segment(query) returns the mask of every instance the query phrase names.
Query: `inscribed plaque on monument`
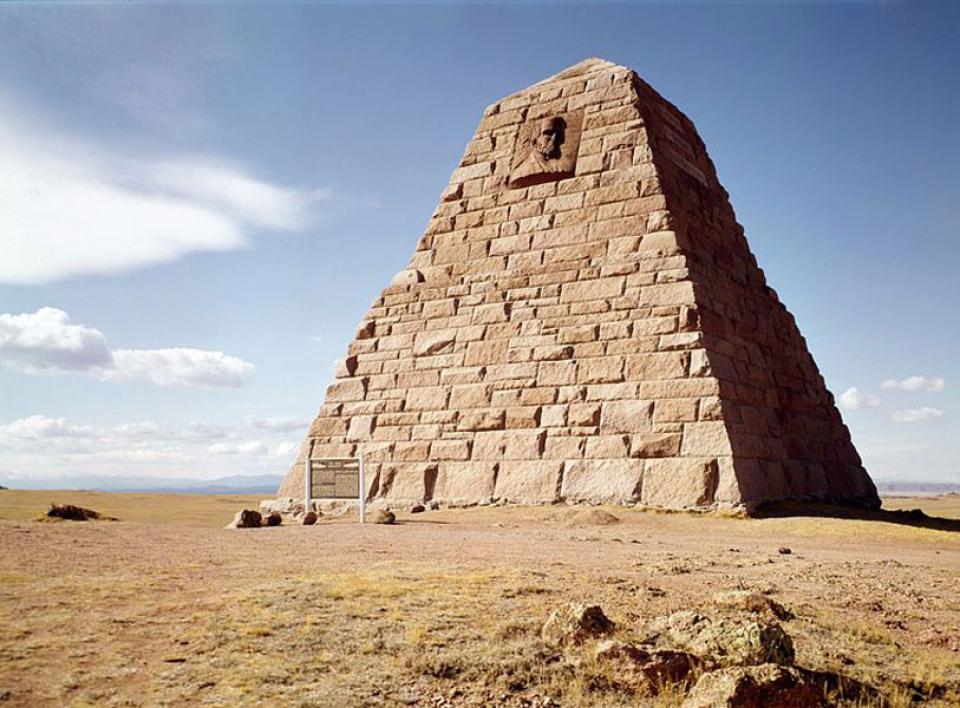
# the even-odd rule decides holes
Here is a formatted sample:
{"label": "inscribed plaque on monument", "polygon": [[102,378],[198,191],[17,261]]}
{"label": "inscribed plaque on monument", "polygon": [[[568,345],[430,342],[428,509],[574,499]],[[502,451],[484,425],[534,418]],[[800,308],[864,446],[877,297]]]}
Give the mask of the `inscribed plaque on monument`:
{"label": "inscribed plaque on monument", "polygon": [[544,116],[532,119],[521,127],[511,163],[509,182],[510,187],[524,187],[574,176],[583,122],[583,113],[579,111],[569,113]]}

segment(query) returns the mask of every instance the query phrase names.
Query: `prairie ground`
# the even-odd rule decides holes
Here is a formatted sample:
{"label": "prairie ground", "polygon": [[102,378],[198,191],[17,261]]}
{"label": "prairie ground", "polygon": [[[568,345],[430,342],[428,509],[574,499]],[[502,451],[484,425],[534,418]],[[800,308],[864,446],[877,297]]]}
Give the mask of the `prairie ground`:
{"label": "prairie ground", "polygon": [[[892,513],[843,518],[789,509],[752,519],[608,508],[616,523],[566,507],[494,507],[399,514],[396,526],[358,525],[352,517],[324,518],[317,525],[235,530],[222,529],[238,509],[260,500],[249,497],[1,491],[0,507],[0,698],[12,705],[268,704],[273,705],[630,705],[643,701],[621,691],[585,649],[560,653],[540,642],[540,628],[552,609],[573,600],[597,602],[616,624],[619,638],[642,638],[646,621],[685,608],[716,616],[736,616],[710,599],[719,591],[750,588],[767,594],[794,613],[782,626],[793,638],[799,666],[842,673],[876,687],[883,695],[872,703],[953,705],[960,702],[960,496],[885,500],[885,509],[923,509],[939,521]],[[37,522],[50,502],[79,504],[121,519],[115,522]],[[676,705],[682,696],[668,689],[649,704]]]}

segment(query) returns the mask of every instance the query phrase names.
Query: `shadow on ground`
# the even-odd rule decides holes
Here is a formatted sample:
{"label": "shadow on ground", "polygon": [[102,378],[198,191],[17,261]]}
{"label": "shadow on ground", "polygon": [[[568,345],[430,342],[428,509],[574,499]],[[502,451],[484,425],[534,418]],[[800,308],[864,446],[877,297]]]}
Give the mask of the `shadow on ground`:
{"label": "shadow on ground", "polygon": [[770,518],[811,517],[875,521],[935,530],[960,533],[960,520],[940,517],[930,516],[919,509],[903,510],[868,510],[860,508],[826,504],[818,504],[784,501],[763,505],[750,515],[754,518]]}

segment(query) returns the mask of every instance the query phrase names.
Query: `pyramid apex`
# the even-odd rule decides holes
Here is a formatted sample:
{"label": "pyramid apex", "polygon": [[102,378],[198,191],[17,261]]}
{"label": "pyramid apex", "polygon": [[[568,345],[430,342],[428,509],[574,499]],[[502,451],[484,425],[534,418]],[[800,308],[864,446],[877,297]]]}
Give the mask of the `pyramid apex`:
{"label": "pyramid apex", "polygon": [[503,100],[519,97],[541,88],[546,84],[554,82],[565,82],[582,77],[606,71],[615,71],[622,72],[633,71],[629,68],[598,57],[591,57],[583,60],[507,96]]}
{"label": "pyramid apex", "polygon": [[628,69],[628,68],[602,58],[596,57],[590,57],[568,67],[548,78],[547,80],[572,78],[577,76],[595,71],[607,69]]}

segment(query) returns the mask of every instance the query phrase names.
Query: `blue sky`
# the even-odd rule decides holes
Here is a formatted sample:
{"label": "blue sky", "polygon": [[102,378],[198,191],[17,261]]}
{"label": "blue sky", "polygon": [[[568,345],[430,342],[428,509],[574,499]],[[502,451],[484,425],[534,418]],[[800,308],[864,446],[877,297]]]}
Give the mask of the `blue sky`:
{"label": "blue sky", "polygon": [[43,478],[77,479],[90,474],[206,477],[285,471],[363,312],[409,256],[486,105],[589,56],[628,65],[694,120],[768,280],[793,312],[875,478],[960,482],[960,319],[955,308],[960,297],[960,139],[960,11],[957,4],[860,3],[543,5],[120,5],[7,4],[0,7],[0,321],[0,480],[23,486]]}

